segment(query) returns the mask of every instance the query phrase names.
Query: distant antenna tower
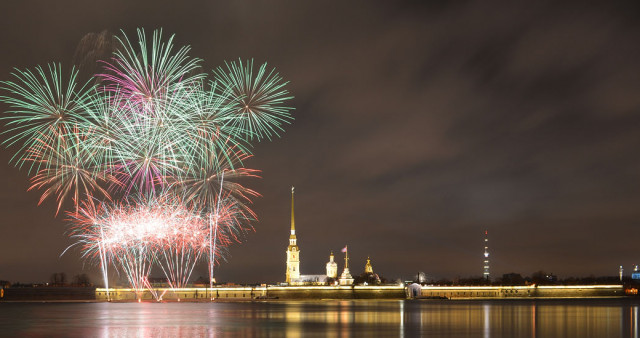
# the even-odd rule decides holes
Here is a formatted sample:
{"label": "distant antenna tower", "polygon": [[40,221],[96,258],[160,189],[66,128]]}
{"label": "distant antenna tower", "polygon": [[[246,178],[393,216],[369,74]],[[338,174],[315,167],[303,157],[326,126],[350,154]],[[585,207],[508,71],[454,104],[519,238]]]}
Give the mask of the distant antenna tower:
{"label": "distant antenna tower", "polygon": [[485,234],[484,245],[485,243],[484,250],[484,259],[483,276],[485,280],[489,280],[490,276],[490,274],[489,267],[490,269],[489,262],[488,241],[488,232],[489,231],[485,230]]}

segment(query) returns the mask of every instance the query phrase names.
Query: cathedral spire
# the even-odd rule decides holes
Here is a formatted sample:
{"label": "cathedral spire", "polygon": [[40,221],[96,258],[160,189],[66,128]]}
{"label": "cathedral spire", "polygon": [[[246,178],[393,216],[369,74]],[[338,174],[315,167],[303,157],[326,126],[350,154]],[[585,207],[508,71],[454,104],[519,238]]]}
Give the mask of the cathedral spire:
{"label": "cathedral spire", "polygon": [[294,209],[294,188],[292,185],[291,190],[291,228],[290,232],[289,245],[286,252],[287,254],[287,259],[286,282],[291,283],[300,277],[300,251],[297,245],[297,240],[295,232]]}
{"label": "cathedral spire", "polygon": [[295,235],[295,227],[294,208],[294,188],[292,185],[291,190],[291,235]]}

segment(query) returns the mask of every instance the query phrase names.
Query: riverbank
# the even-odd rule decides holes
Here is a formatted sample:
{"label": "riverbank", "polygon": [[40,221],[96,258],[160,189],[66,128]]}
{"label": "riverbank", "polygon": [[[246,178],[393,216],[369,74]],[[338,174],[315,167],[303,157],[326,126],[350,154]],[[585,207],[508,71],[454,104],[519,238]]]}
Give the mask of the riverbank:
{"label": "riverbank", "polygon": [[626,289],[622,284],[616,285],[533,286],[423,286],[412,284],[408,286],[396,285],[370,286],[359,285],[347,286],[277,286],[273,285],[253,286],[216,286],[212,288],[183,288],[179,289],[163,288],[155,288],[138,291],[128,288],[59,287],[6,288],[0,301],[69,301],[73,302],[92,301],[134,302],[138,301],[203,302],[214,300],[221,301],[302,300],[339,299],[507,299],[529,298],[538,299],[551,298],[555,299],[564,298],[574,299],[583,298],[603,298],[634,297],[627,294],[630,289]]}

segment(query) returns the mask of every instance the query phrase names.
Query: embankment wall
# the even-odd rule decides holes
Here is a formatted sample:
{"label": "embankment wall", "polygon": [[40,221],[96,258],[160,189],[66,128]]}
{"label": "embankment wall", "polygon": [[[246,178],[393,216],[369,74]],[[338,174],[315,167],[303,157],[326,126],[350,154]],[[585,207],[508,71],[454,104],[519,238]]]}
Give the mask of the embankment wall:
{"label": "embankment wall", "polygon": [[565,286],[539,286],[534,285],[530,286],[422,286],[420,294],[422,298],[447,298],[451,299],[468,298],[583,298],[606,297],[620,297],[625,296],[623,285],[587,285]]}
{"label": "embankment wall", "polygon": [[133,289],[114,288],[109,290],[100,288],[96,290],[96,299],[101,300],[126,301],[134,301],[138,299],[143,301],[156,299],[167,300],[194,301],[214,299],[223,300],[283,299],[402,299],[406,297],[404,286],[273,286],[239,287],[232,286],[230,287],[198,288],[185,288],[173,290],[168,288],[159,288],[152,291],[146,290],[137,294]]}

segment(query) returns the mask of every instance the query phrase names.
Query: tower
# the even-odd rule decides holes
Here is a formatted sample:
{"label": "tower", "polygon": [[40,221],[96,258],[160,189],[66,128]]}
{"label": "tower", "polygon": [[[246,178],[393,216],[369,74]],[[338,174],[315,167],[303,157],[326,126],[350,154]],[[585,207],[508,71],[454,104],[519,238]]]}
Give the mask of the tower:
{"label": "tower", "polygon": [[332,251],[330,255],[330,260],[326,265],[326,273],[327,277],[332,278],[336,278],[337,276],[337,264],[338,263],[334,262],[334,255]]}
{"label": "tower", "polygon": [[291,192],[291,227],[290,234],[289,243],[288,247],[286,251],[287,258],[286,265],[286,282],[291,284],[291,281],[300,277],[300,252],[299,248],[297,244],[297,239],[295,233],[294,206],[294,188],[292,185]]}
{"label": "tower", "polygon": [[370,262],[370,257],[368,257],[365,266],[365,271],[363,271],[367,274],[373,274],[373,270],[372,266]]}
{"label": "tower", "polygon": [[489,231],[485,230],[485,234],[484,243],[485,244],[484,249],[484,259],[483,276],[485,280],[489,280],[490,276],[489,266],[490,268],[489,262],[488,241],[488,232]]}
{"label": "tower", "polygon": [[349,261],[348,254],[348,248],[346,245],[342,250],[345,254],[345,267],[339,279],[339,284],[342,285],[349,285],[353,284],[354,279],[350,273],[348,265],[348,259]]}

